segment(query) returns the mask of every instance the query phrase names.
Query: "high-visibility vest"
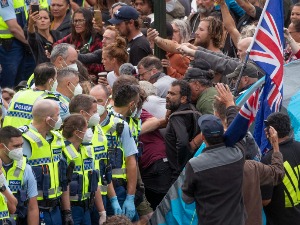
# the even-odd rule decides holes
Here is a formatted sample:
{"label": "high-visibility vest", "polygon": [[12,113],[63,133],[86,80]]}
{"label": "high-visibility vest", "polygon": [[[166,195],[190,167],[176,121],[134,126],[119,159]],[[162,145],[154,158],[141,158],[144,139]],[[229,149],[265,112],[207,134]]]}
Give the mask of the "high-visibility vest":
{"label": "high-visibility vest", "polygon": [[[26,20],[28,16],[24,0],[13,0],[13,5],[15,12],[16,16],[17,15],[21,13],[24,13],[26,18]],[[8,26],[5,21],[4,21],[2,17],[0,17],[0,38],[5,39],[6,39],[14,37],[9,30]],[[5,10],[5,8],[2,9]]]}
{"label": "high-visibility vest", "polygon": [[81,201],[89,198],[91,193],[89,191],[89,186],[90,180],[89,175],[94,169],[94,159],[93,146],[89,145],[85,146],[81,144],[80,147],[80,151],[76,150],[74,146],[70,143],[63,148],[63,152],[67,159],[68,165],[72,160],[76,164],[74,169],[71,183],[69,184],[70,194],[70,201]]}
{"label": "high-visibility vest", "polygon": [[[51,131],[53,138],[52,142],[50,143],[45,139],[37,132],[30,128],[25,132],[23,133],[23,137],[28,141],[31,146],[32,154],[28,159],[27,164],[31,165],[36,177],[38,188],[38,193],[37,200],[54,199],[61,196],[62,192],[61,185],[59,181],[59,173],[60,173],[58,164],[62,157],[62,149],[64,145],[63,137],[59,132],[55,131]],[[48,189],[45,182],[49,182],[48,185]]]}
{"label": "high-visibility vest", "polygon": [[3,126],[4,127],[9,125],[14,127],[17,128],[25,125],[29,125],[32,119],[32,109],[35,102],[42,99],[51,98],[58,99],[58,95],[51,92],[45,91],[41,91],[29,89],[25,89],[20,91],[16,93],[11,102],[8,109],[7,114],[4,119]]}
{"label": "high-visibility vest", "polygon": [[1,192],[0,195],[0,221],[4,219],[5,219],[9,218],[9,214],[8,207],[5,197]]}
{"label": "high-visibility vest", "polygon": [[105,168],[107,165],[107,156],[108,158],[107,151],[107,139],[100,125],[98,125],[94,127],[92,142],[93,147],[95,156],[95,169],[99,171],[101,176],[99,177],[101,178],[99,183],[102,196],[103,195],[107,195],[107,185],[104,185],[104,182],[102,182],[103,173],[105,172]]}
{"label": "high-visibility vest", "polygon": [[101,128],[106,135],[108,144],[108,154],[112,167],[112,177],[115,178],[121,178],[125,180],[127,180],[126,169],[126,165],[124,151],[122,147],[122,144],[120,140],[120,137],[117,136],[116,128],[118,123],[123,123],[125,122],[121,119],[115,116],[110,113],[109,116],[109,123]]}

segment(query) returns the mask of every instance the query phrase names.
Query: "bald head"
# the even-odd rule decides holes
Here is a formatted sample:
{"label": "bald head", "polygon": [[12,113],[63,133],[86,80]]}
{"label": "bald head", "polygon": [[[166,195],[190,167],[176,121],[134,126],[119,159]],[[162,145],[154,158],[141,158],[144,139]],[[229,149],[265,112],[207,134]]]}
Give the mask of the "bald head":
{"label": "bald head", "polygon": [[90,91],[90,95],[96,98],[98,104],[100,104],[104,105],[108,98],[110,94],[106,86],[102,85],[97,85],[93,87]]}
{"label": "bald head", "polygon": [[253,39],[253,37],[245,37],[247,38],[240,39],[237,45],[237,54],[240,60],[244,61],[246,54],[246,52],[251,43]]}
{"label": "bald head", "polygon": [[36,122],[40,122],[42,121],[49,116],[52,117],[56,114],[59,109],[58,105],[55,101],[47,99],[42,99],[44,100],[40,100],[34,103],[32,111],[33,119]]}

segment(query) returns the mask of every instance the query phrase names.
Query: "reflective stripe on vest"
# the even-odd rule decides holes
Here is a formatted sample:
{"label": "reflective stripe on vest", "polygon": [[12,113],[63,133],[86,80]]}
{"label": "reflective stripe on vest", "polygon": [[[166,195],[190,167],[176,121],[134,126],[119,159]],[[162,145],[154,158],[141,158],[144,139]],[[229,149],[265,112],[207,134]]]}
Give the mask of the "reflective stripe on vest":
{"label": "reflective stripe on vest", "polygon": [[285,161],[284,164],[285,171],[285,175],[283,179],[283,183],[285,187],[284,191],[285,197],[285,206],[286,208],[293,207],[297,206],[300,202],[299,177],[299,175],[300,165],[296,166],[297,167],[292,168],[288,161]]}
{"label": "reflective stripe on vest", "polygon": [[115,175],[121,175],[126,174],[126,168],[115,168],[117,169],[112,169],[112,174]]}
{"label": "reflective stripe on vest", "polygon": [[[71,180],[77,182],[77,185],[82,185],[82,187],[80,188],[77,187],[77,190],[81,189],[82,193],[77,193],[76,195],[70,196],[70,200],[73,201],[80,201],[84,200],[90,196],[90,194],[88,190],[89,188],[89,172],[93,170],[94,162],[94,158],[93,149],[92,145],[84,146],[85,145],[80,145],[80,151],[77,151],[73,145],[74,144],[70,144],[66,146],[63,149],[64,154],[66,155],[68,164],[71,162],[69,161],[74,161],[75,164],[74,171],[76,174],[81,175],[83,179],[81,184],[78,183],[79,180]],[[85,163],[85,161],[89,161],[89,163]],[[70,184],[70,189],[72,189],[72,187]],[[80,197],[81,194],[81,199]]]}
{"label": "reflective stripe on vest", "polygon": [[[24,134],[23,132],[23,137],[29,142],[31,146],[32,154],[27,160],[29,165],[31,165],[33,170],[37,169],[38,171],[41,166],[42,173],[48,175],[46,179],[49,179],[49,187],[47,193],[42,194],[42,189],[38,190],[39,192],[40,190],[37,200],[44,200],[43,196],[45,196],[49,199],[53,199],[58,197],[62,194],[61,189],[59,178],[59,172],[58,163],[62,156],[62,145],[64,145],[60,135],[58,136],[56,132],[51,131],[53,138],[52,142],[50,143],[36,131],[30,128]],[[43,180],[45,178],[42,174],[39,176],[43,176]],[[44,182],[40,180],[39,182]]]}
{"label": "reflective stripe on vest", "polygon": [[7,203],[3,194],[1,192],[0,194],[0,220],[7,218],[9,218],[9,213]]}

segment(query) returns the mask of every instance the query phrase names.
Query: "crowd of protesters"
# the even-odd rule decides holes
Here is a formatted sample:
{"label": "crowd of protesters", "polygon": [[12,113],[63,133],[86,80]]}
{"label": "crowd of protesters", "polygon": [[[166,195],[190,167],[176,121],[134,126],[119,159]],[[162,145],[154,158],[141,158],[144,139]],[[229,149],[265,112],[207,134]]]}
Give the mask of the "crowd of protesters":
{"label": "crowd of protesters", "polygon": [[[248,46],[252,43],[257,23],[263,11],[265,0],[165,0],[166,10],[166,37],[162,36],[154,26],[156,0],[70,0],[30,1],[0,0],[0,77],[1,95],[0,164],[0,224],[92,225],[99,224],[146,224],[184,168],[186,174],[182,190],[182,198],[187,204],[195,202],[199,224],[246,225],[262,224],[262,208],[266,214],[267,225],[300,225],[300,143],[294,140],[289,116],[282,113],[273,113],[267,118],[265,132],[272,147],[263,156],[250,132],[233,146],[226,146],[223,134],[239,112],[234,102],[266,73],[250,60],[245,63]],[[283,0],[285,48],[283,56],[286,63],[300,58],[300,2]],[[153,55],[155,45],[167,53],[162,60]],[[206,144],[200,156],[193,157],[200,147]]]}

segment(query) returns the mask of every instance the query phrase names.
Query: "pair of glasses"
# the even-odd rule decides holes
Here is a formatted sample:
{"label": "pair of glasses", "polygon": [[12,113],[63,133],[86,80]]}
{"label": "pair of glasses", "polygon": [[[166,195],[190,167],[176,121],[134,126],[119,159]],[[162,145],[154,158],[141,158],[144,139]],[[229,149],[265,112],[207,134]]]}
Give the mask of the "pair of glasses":
{"label": "pair of glasses", "polygon": [[78,20],[72,20],[74,21],[71,23],[76,24],[82,25],[85,24],[85,19],[80,19]]}

